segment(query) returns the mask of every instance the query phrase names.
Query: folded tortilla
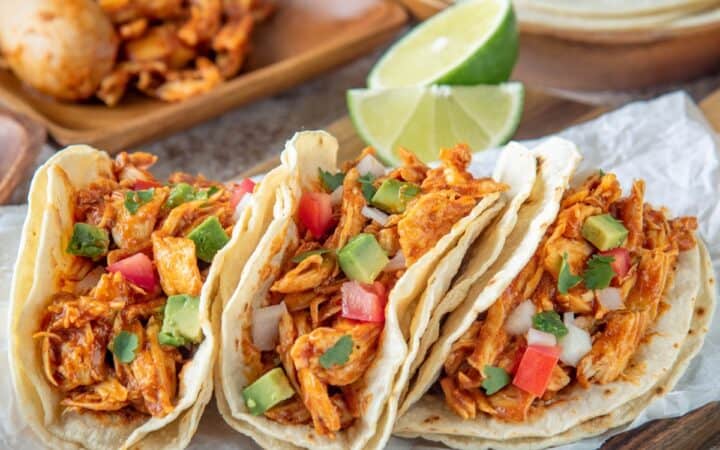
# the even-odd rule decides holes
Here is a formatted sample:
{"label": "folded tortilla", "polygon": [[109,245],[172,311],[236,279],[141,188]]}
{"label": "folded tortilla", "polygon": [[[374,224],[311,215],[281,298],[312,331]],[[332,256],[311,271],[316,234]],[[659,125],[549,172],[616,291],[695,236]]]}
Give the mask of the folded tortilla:
{"label": "folded tortilla", "polygon": [[[233,292],[238,277],[234,275],[242,265],[260,237],[254,230],[271,218],[271,203],[277,184],[287,176],[279,171],[271,173],[252,195],[246,195],[243,201],[244,206],[228,243],[216,254],[200,293],[199,321],[204,338],[178,376],[178,392],[171,412],[161,418],[147,415],[66,410],[60,405],[61,394],[48,380],[44,374],[40,340],[32,338],[39,326],[39,321],[52,295],[62,290],[63,274],[72,273],[72,266],[78,258],[66,252],[74,224],[74,194],[101,177],[113,177],[113,161],[106,153],[84,145],[74,145],[61,151],[51,158],[35,173],[30,190],[28,214],[24,226],[12,284],[10,322],[10,361],[12,381],[20,411],[28,424],[44,444],[56,448],[80,449],[132,448],[173,449],[186,447],[198,426],[201,415],[212,394],[212,371],[216,349],[216,338],[210,323],[210,303],[215,298],[222,300],[222,293]],[[220,277],[226,260],[232,260],[230,274]]]}
{"label": "folded tortilla", "polygon": [[251,327],[253,311],[262,307],[270,288],[300,237],[294,219],[303,190],[317,185],[318,169],[333,174],[338,170],[336,159],[338,144],[332,136],[323,132],[301,132],[289,141],[281,158],[282,164],[293,175],[287,184],[279,188],[274,211],[274,219],[263,236],[257,250],[249,259],[242,274],[236,291],[223,310],[214,309],[214,324],[219,324],[220,348],[215,376],[218,407],[228,424],[266,448],[382,448],[389,438],[403,384],[411,363],[408,352],[414,353],[433,311],[449,287],[471,245],[492,238],[492,249],[472,258],[490,258],[499,252],[510,229],[514,224],[535,183],[536,159],[528,150],[517,144],[511,144],[505,149],[493,174],[493,179],[511,185],[511,190],[487,195],[428,251],[408,267],[389,292],[384,325],[374,359],[361,378],[365,402],[362,414],[347,428],[339,431],[332,437],[317,432],[311,424],[281,424],[261,415],[250,414],[242,392],[254,380],[247,373],[250,363],[241,349],[245,342],[252,342]]}

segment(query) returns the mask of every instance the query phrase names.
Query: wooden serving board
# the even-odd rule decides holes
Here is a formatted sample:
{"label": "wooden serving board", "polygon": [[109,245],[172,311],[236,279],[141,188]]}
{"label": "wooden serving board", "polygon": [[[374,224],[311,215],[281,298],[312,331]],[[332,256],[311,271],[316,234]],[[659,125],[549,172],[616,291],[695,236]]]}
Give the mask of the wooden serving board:
{"label": "wooden serving board", "polygon": [[[720,402],[713,402],[678,418],[652,421],[638,428],[615,436],[604,443],[601,449],[608,450],[644,449],[651,450],[659,449],[668,450],[701,450],[720,447]],[[609,107],[587,105],[567,99],[558,98],[539,91],[527,90],[526,95],[525,110],[519,128],[514,137],[516,139],[528,139],[541,137],[596,117],[608,111]],[[338,139],[340,145],[339,162],[354,159],[365,146],[361,138],[357,135],[349,118],[344,117],[325,128]],[[720,88],[701,102],[699,106],[710,123],[716,131],[720,133]],[[242,177],[257,175],[268,171],[279,164],[279,157],[273,157],[242,173]]]}

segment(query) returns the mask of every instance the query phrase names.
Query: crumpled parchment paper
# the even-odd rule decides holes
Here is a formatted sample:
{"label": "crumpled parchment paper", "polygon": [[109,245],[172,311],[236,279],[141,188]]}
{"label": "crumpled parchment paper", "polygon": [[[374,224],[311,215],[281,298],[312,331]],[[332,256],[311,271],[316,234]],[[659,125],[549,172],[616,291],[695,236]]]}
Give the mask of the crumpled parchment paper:
{"label": "crumpled parchment paper", "polygon": [[[696,215],[700,225],[699,233],[708,245],[716,274],[720,272],[720,156],[717,139],[698,108],[686,94],[679,91],[648,102],[633,103],[592,121],[564,131],[560,135],[577,143],[584,156],[576,179],[580,179],[599,168],[616,173],[627,191],[635,177],[646,180],[646,198],[651,204],[668,206],[673,215]],[[630,425],[595,438],[583,440],[560,448],[576,450],[598,448],[610,435],[640,426],[650,420],[682,415],[711,401],[720,400],[720,383],[716,382],[720,369],[720,324],[716,315],[703,348],[672,392],[653,403]],[[0,353],[7,356],[7,315],[11,277],[26,206],[0,208]],[[20,450],[41,448],[19,416],[11,388],[7,357],[1,357],[0,365],[0,447]],[[235,432],[225,424],[212,401],[208,407],[190,449],[212,448],[216,450],[257,448],[251,440]],[[499,151],[492,150],[475,155],[472,168],[477,174],[489,174]],[[443,448],[425,442],[393,438],[388,445],[389,450]]]}

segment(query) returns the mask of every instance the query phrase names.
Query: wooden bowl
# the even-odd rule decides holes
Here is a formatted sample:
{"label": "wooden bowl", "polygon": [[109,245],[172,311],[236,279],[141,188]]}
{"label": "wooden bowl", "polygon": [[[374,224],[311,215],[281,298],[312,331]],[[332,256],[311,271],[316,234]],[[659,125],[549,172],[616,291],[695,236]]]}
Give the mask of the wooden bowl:
{"label": "wooden bowl", "polygon": [[0,204],[4,204],[9,199],[18,183],[23,181],[45,141],[46,135],[45,129],[39,124],[26,117],[0,107],[0,168]]}

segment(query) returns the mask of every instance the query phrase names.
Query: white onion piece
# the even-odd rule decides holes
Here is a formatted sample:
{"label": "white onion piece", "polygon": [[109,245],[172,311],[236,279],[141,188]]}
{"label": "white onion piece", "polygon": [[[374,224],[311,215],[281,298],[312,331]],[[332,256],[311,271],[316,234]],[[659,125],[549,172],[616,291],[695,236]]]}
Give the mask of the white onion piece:
{"label": "white onion piece", "polygon": [[556,337],[552,334],[545,332],[532,328],[530,328],[527,333],[527,341],[528,345],[550,346],[551,347],[557,345],[557,341]]}
{"label": "white onion piece", "polygon": [[376,177],[380,177],[385,175],[385,166],[381,163],[375,158],[371,155],[366,155],[360,160],[356,166],[356,168],[361,176],[365,175],[369,173]]}
{"label": "white onion piece", "polygon": [[234,222],[238,222],[243,213],[243,212],[250,202],[253,194],[251,193],[247,193],[243,195],[239,203],[237,204],[233,214],[233,218]]}
{"label": "white onion piece", "polygon": [[521,335],[526,333],[532,326],[532,318],[535,313],[535,306],[531,300],[525,300],[516,307],[509,316],[504,325],[504,328],[506,332],[512,335]]}
{"label": "white onion piece", "polygon": [[590,335],[588,332],[570,323],[565,322],[568,332],[564,337],[560,339],[560,344],[562,347],[562,351],[559,359],[565,364],[575,367],[578,363],[592,348],[592,343]]}
{"label": "white onion piece", "polygon": [[386,272],[404,269],[406,266],[406,261],[404,256],[401,250],[400,250],[390,259],[388,263],[383,269],[384,272]]}
{"label": "white onion piece", "polygon": [[611,311],[623,308],[624,306],[620,288],[609,287],[601,290],[596,291],[597,298],[604,308]]}
{"label": "white onion piece", "polygon": [[564,313],[563,314],[563,321],[566,326],[574,325],[574,313],[572,312],[566,312]]}
{"label": "white onion piece", "polygon": [[343,193],[343,186],[341,185],[335,189],[330,195],[331,203],[334,206],[340,205],[342,203]]}
{"label": "white onion piece", "polygon": [[76,295],[85,295],[89,294],[92,289],[97,285],[105,271],[103,267],[98,266],[86,274],[85,277],[78,282],[76,284],[73,291]]}
{"label": "white onion piece", "polygon": [[280,319],[283,313],[288,312],[283,301],[279,304],[256,309],[253,312],[252,335],[253,343],[259,350],[264,351],[273,350],[276,344],[278,335],[278,327]]}
{"label": "white onion piece", "polygon": [[378,209],[372,207],[364,206],[361,211],[361,214],[367,218],[375,221],[379,223],[380,225],[385,226],[389,219],[389,215]]}

